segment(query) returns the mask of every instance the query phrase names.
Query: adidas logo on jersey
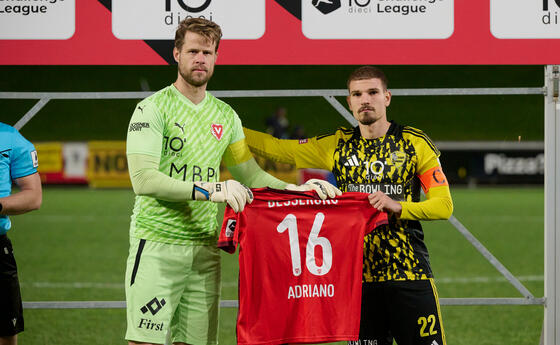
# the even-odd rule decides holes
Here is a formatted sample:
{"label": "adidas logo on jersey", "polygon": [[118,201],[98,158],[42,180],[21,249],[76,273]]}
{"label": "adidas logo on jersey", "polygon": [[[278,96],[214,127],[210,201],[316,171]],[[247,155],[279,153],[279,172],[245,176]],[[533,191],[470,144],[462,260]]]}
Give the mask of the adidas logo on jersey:
{"label": "adidas logo on jersey", "polygon": [[430,344],[433,345],[439,345],[439,343],[435,340]]}
{"label": "adidas logo on jersey", "polygon": [[348,159],[344,164],[344,166],[356,167],[360,165],[360,164],[356,156],[357,155],[352,155],[352,156],[348,158]]}

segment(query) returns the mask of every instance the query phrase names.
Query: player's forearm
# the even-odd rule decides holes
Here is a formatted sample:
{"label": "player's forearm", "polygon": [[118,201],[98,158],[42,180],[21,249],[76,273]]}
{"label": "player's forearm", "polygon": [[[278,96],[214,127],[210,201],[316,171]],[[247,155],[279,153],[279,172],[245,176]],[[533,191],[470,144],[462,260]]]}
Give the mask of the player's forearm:
{"label": "player's forearm", "polygon": [[23,190],[14,194],[0,199],[0,203],[2,206],[0,213],[0,215],[17,215],[21,214],[38,209],[40,207],[42,199],[41,191],[27,190]]}
{"label": "player's forearm", "polygon": [[156,157],[138,154],[127,155],[131,182],[136,195],[148,196],[163,200],[176,202],[190,200],[192,199],[193,183],[174,179],[164,174],[157,169],[159,161]]}
{"label": "player's forearm", "polygon": [[282,140],[272,137],[271,135],[244,128],[244,132],[246,137],[246,141],[252,153],[265,158],[281,163],[296,164],[295,158],[293,154],[296,150],[291,146],[297,144],[297,140]]}
{"label": "player's forearm", "polygon": [[40,177],[38,173],[32,173],[34,174],[14,179],[15,183],[20,189],[20,191],[6,197],[0,198],[0,203],[3,207],[0,211],[0,215],[16,215],[25,213],[39,208],[42,202],[42,190]]}
{"label": "player's forearm", "polygon": [[414,220],[438,220],[449,219],[453,211],[453,204],[448,187],[439,187],[437,188],[432,188],[427,195],[427,200],[420,202],[401,202],[402,210],[400,217],[401,219]]}
{"label": "player's forearm", "polygon": [[252,157],[250,160],[234,166],[228,166],[228,168],[235,180],[237,180],[251,188],[269,187],[279,189],[283,189],[286,187],[287,183],[278,179],[261,169]]}

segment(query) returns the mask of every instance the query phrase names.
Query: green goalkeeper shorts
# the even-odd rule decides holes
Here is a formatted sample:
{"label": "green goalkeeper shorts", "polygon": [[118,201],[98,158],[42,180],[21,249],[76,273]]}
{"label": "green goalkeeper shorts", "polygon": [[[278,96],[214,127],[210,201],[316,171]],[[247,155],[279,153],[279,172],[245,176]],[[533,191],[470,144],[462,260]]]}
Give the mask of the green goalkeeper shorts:
{"label": "green goalkeeper shorts", "polygon": [[220,255],[216,246],[200,245],[173,245],[141,239],[131,238],[126,273],[127,330],[125,338],[131,341],[165,344],[167,332],[170,331],[172,342],[182,342],[195,345],[217,344],[217,333],[219,312],[220,282]]}

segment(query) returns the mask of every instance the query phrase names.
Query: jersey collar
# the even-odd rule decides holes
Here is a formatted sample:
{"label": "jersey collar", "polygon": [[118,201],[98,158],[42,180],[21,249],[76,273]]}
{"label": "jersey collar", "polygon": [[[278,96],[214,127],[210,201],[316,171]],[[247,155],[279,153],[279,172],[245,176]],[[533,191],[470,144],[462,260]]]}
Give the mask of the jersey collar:
{"label": "jersey collar", "polygon": [[390,122],[390,126],[385,135],[381,137],[372,139],[366,139],[361,136],[361,132],[360,131],[359,126],[354,127],[354,132],[352,136],[352,138],[359,141],[360,140],[365,140],[369,142],[376,143],[376,142],[380,143],[384,143],[386,141],[387,137],[392,136],[398,137],[400,132],[400,125],[391,120]]}
{"label": "jersey collar", "polygon": [[208,101],[209,98],[208,91],[205,91],[205,95],[202,101],[199,103],[195,105],[192,101],[183,95],[174,85],[175,84],[171,84],[171,86],[170,86],[172,90],[179,99],[190,108],[197,110],[205,106],[205,105]]}

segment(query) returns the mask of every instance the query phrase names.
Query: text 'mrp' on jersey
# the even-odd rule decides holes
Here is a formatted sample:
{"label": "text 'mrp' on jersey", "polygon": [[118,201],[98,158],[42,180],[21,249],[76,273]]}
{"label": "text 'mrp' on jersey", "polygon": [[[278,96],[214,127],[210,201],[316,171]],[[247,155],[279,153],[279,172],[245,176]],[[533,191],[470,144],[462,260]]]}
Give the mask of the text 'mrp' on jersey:
{"label": "text 'mrp' on jersey", "polygon": [[334,199],[320,200],[314,192],[294,192],[263,188],[253,190],[254,201],[246,206],[243,212],[235,213],[230,207],[226,208],[218,246],[231,253],[239,246],[239,311],[237,325],[238,345],[258,344],[317,343],[358,339],[361,293],[361,279],[364,235],[387,223],[387,214],[379,212],[370,205],[366,193],[347,193]]}
{"label": "text 'mrp' on jersey", "polygon": [[351,129],[340,128],[331,134],[313,137],[303,141],[291,140],[279,140],[258,132],[246,130],[247,142],[252,152],[276,161],[295,164],[297,168],[319,168],[332,171],[335,176],[338,187],[343,191],[373,193],[379,190],[404,204],[402,218],[390,217],[388,226],[382,227],[366,237],[364,245],[364,262],[363,281],[368,282],[395,280],[411,280],[426,279],[432,277],[428,253],[423,238],[423,231],[419,221],[412,217],[408,217],[405,213],[417,206],[420,199],[420,186],[428,197],[440,193],[451,202],[448,184],[440,166],[439,157],[440,153],[426,134],[412,127],[399,125],[392,122],[385,136],[374,139],[363,138],[358,127]]}
{"label": "text 'mrp' on jersey", "polygon": [[[211,182],[219,181],[219,166],[227,146],[244,138],[240,119],[231,107],[207,92],[203,101],[195,105],[171,84],[140,102],[137,106],[130,121],[127,137],[127,154],[140,154],[153,156],[159,158],[159,172],[178,180],[192,182],[196,181]],[[173,244],[199,243],[204,244],[215,243],[217,236],[216,203],[187,200],[183,202],[170,202],[147,196],[136,196],[131,225],[131,233],[133,237]]]}
{"label": "text 'mrp' on jersey", "polygon": [[[37,153],[33,145],[27,140],[13,127],[0,122],[0,197],[4,197],[10,195],[12,190],[12,180],[37,173],[38,161]],[[0,216],[0,233],[2,233],[10,228],[10,219],[6,216]]]}

